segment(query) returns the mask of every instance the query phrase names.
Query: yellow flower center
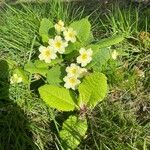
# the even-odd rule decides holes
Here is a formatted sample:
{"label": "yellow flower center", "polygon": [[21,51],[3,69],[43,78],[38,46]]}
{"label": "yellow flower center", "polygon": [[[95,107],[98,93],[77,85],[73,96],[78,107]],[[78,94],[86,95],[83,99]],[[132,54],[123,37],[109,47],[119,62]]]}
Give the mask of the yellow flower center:
{"label": "yellow flower center", "polygon": [[62,44],[61,42],[57,41],[55,44],[56,48],[60,48]]}
{"label": "yellow flower center", "polygon": [[70,78],[69,81],[71,84],[77,83],[76,82],[75,78]]}
{"label": "yellow flower center", "polygon": [[69,32],[68,36],[71,38],[75,37],[73,36],[75,35],[71,32]]}
{"label": "yellow flower center", "polygon": [[84,60],[86,60],[88,56],[87,55],[85,52],[84,54],[82,54],[81,58]]}
{"label": "yellow flower center", "polygon": [[63,26],[62,24],[58,24],[58,25],[61,29]]}
{"label": "yellow flower center", "polygon": [[47,58],[48,57],[51,55],[51,52],[48,50],[46,50],[44,54]]}
{"label": "yellow flower center", "polygon": [[76,74],[77,70],[78,69],[74,68],[71,70],[72,74]]}

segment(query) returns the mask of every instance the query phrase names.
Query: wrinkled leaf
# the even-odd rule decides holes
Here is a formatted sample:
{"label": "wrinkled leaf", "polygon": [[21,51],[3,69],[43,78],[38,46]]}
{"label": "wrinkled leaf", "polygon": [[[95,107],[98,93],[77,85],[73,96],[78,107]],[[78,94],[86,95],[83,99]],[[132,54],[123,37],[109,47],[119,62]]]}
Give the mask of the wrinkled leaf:
{"label": "wrinkled leaf", "polygon": [[51,68],[47,73],[47,80],[49,84],[58,85],[62,82],[61,76],[62,72],[61,67],[59,66],[55,66]]}
{"label": "wrinkled leaf", "polygon": [[39,88],[39,92],[41,97],[50,107],[55,108],[62,111],[73,111],[75,108],[74,98],[72,93],[68,90],[62,87],[60,87],[53,85],[45,85]]}
{"label": "wrinkled leaf", "polygon": [[102,48],[104,49],[99,49],[96,51],[94,51],[92,58],[92,60],[90,64],[88,64],[87,68],[91,68],[95,71],[97,72],[101,72],[102,68],[102,66],[106,64],[109,59],[110,59],[111,55],[110,51],[112,51],[108,48]]}
{"label": "wrinkled leaf", "polygon": [[45,42],[43,43],[48,42],[49,38],[49,30],[53,27],[53,23],[48,19],[47,18],[43,18],[40,24],[39,33],[39,35],[42,37],[42,41]]}
{"label": "wrinkled leaf", "polygon": [[77,32],[77,36],[80,42],[84,44],[90,43],[88,42],[91,41],[92,34],[91,31],[91,26],[90,22],[89,22],[87,17],[85,18],[84,18],[78,21],[74,21],[70,26],[71,27]]}
{"label": "wrinkled leaf", "polygon": [[32,74],[33,74],[37,73],[42,75],[45,76],[46,76],[48,69],[49,65],[48,67],[48,63],[47,65],[45,62],[37,60],[38,61],[33,62],[35,63],[30,62],[25,65],[24,69]]}
{"label": "wrinkled leaf", "polygon": [[105,48],[106,48],[119,43],[123,41],[125,39],[124,35],[116,35],[109,38],[106,38],[101,40],[94,45],[96,45],[100,48],[98,49]]}
{"label": "wrinkled leaf", "polygon": [[69,44],[65,51],[65,54],[68,54],[74,51],[79,51],[81,47],[81,43],[77,42],[73,43],[69,43]]}
{"label": "wrinkled leaf", "polygon": [[64,149],[67,150],[72,150],[76,148],[80,143],[81,141],[84,137],[86,133],[88,127],[87,125],[87,121],[85,120],[80,120],[75,116],[70,116],[63,124],[62,130],[59,133],[60,137],[62,140]]}
{"label": "wrinkled leaf", "polygon": [[78,89],[79,91],[79,106],[83,105],[83,104],[87,105],[91,107],[93,107],[99,102],[103,100],[106,95],[107,91],[107,79],[105,75],[101,73],[93,73],[88,76],[86,77],[85,78],[81,84],[80,84]]}
{"label": "wrinkled leaf", "polygon": [[53,60],[52,60],[50,64],[49,65],[49,66],[53,66],[57,64],[61,64],[63,61],[63,59],[61,58],[57,58]]}

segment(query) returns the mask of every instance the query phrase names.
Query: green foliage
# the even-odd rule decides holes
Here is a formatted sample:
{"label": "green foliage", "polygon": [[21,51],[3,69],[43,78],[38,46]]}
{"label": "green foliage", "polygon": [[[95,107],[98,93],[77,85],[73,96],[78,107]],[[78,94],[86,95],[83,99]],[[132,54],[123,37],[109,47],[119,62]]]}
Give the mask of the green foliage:
{"label": "green foliage", "polygon": [[26,64],[24,68],[24,69],[32,74],[36,74],[36,73],[40,74],[44,76],[46,76],[48,69],[49,66],[47,66],[49,65],[44,62],[39,60],[36,60],[33,64],[31,61]]}
{"label": "green foliage", "polygon": [[71,27],[77,32],[77,36],[80,42],[85,45],[88,44],[91,39],[91,26],[90,22],[89,22],[87,17],[78,21],[74,21],[70,26]]}
{"label": "green foliage", "polygon": [[113,37],[103,39],[96,43],[97,46],[99,46],[99,49],[109,47],[113,45],[117,44],[121,42],[125,39],[125,35],[114,35],[116,36],[111,36]]}
{"label": "green foliage", "polygon": [[54,61],[53,59],[49,65],[52,66],[50,67],[57,65],[57,64],[61,64],[63,61],[63,59],[61,58],[56,58]]}
{"label": "green foliage", "polygon": [[109,59],[110,59],[111,53],[110,51],[112,51],[108,48],[104,48],[99,50],[94,52],[93,56],[93,60],[88,66],[88,68],[92,68],[94,71],[101,72],[102,70],[102,66],[106,64]]}
{"label": "green foliage", "polygon": [[[125,104],[121,102],[111,102],[109,100],[105,101],[104,101],[97,106],[93,112],[91,118],[89,117],[88,127],[89,131],[87,134],[87,137],[84,144],[80,145],[81,146],[77,148],[83,150],[86,146],[86,149],[99,150],[103,150],[107,149],[114,150],[128,150],[139,149],[143,150],[144,141],[148,141],[147,142],[146,146],[148,150],[149,148],[150,143],[149,143],[147,138],[146,137],[149,133],[148,127],[149,122],[145,127],[137,122],[137,115],[135,115],[135,108],[132,108],[132,106],[128,104]],[[125,98],[127,96],[126,93],[123,97]]]}
{"label": "green foliage", "polygon": [[62,82],[61,76],[62,74],[62,68],[61,67],[57,65],[57,66],[52,67],[47,73],[47,81],[49,84],[58,85]]}
{"label": "green foliage", "polygon": [[109,47],[113,45],[117,44],[123,41],[125,37],[122,35],[114,35],[116,36],[111,36],[113,37],[103,39],[98,42],[94,44],[88,45],[87,47],[92,49],[93,51],[93,59],[91,63],[86,67],[91,68],[95,71],[100,72],[101,72],[103,64],[104,66],[110,58],[111,54],[111,51]]}
{"label": "green foliage", "polygon": [[[35,35],[38,31],[39,27],[39,20],[40,16],[39,12],[41,12],[41,8],[40,10],[34,10],[36,9],[32,7],[28,5],[29,6],[21,6],[17,8],[15,6],[5,5],[5,9],[1,9],[0,12],[0,46],[1,50],[0,51],[5,53],[6,52],[7,53],[2,56],[4,57],[6,55],[7,58],[14,60],[23,66],[25,62],[26,63],[31,46],[32,41]],[[39,44],[37,40],[35,44]]]}
{"label": "green foliage", "polygon": [[55,108],[62,111],[71,111],[75,109],[74,97],[73,97],[72,93],[68,90],[62,87],[60,87],[52,85],[45,85],[39,88],[39,92],[41,97],[50,107]]}
{"label": "green foliage", "polygon": [[49,30],[53,27],[53,23],[48,19],[47,18],[43,18],[40,24],[39,33],[39,34],[42,38],[43,43],[48,42],[49,38]]}
{"label": "green foliage", "polygon": [[[87,47],[85,48],[90,48],[93,50],[92,63],[86,68],[91,68],[95,71],[100,71],[101,67],[105,64],[110,57],[109,48],[104,48],[115,44],[120,42],[123,38],[118,37],[116,38],[105,39],[104,41],[94,44],[90,44],[93,40],[93,36],[91,30],[91,25],[87,17],[78,21],[74,21],[69,27],[72,27],[77,33],[77,39],[75,43],[68,42],[68,46],[65,52],[65,57],[58,55],[58,57],[64,58],[63,65],[58,64],[49,69],[45,65],[44,70],[44,75],[47,74],[46,79],[49,85],[45,85],[39,88],[39,92],[40,96],[50,107],[63,111],[71,111],[75,110],[76,106],[76,101],[79,107],[77,109],[81,109],[84,105],[91,109],[93,109],[97,104],[99,102],[103,100],[106,94],[107,90],[107,80],[104,74],[95,72],[91,73],[89,70],[90,75],[86,77],[77,89],[78,91],[74,91],[74,95],[68,90],[62,87],[61,86],[63,75],[66,74],[62,72],[62,66],[66,67],[66,63],[70,63],[74,62],[76,58],[76,54],[78,55],[80,48]],[[87,129],[87,121],[80,120],[75,116],[70,116],[63,124],[62,130],[60,132],[60,137],[65,144],[66,145],[65,149],[75,149],[79,144],[82,138],[85,134]],[[49,38],[48,33],[51,25],[45,26],[45,23],[49,21],[46,19],[41,20],[40,34],[43,39],[43,35],[47,35],[47,39]],[[33,73],[37,72],[42,73],[38,66],[31,65],[31,68],[29,63],[27,70]],[[68,86],[72,81],[68,80]],[[79,96],[79,101],[75,99]],[[61,32],[60,35],[64,35]],[[42,41],[47,42],[48,40]]]}
{"label": "green foliage", "polygon": [[80,49],[81,45],[81,43],[80,42],[76,42],[74,43],[70,43],[66,49],[65,54],[69,54],[74,51],[78,51]]}
{"label": "green foliage", "polygon": [[88,127],[87,125],[87,121],[85,120],[81,120],[79,119],[75,116],[70,116],[63,124],[62,129],[59,133],[60,136],[62,140],[63,144],[65,150],[72,150],[76,148],[80,143],[80,142],[85,135],[86,132]]}
{"label": "green foliage", "polygon": [[83,104],[87,105],[91,107],[93,107],[99,102],[103,100],[106,95],[107,91],[107,79],[105,75],[101,73],[93,73],[88,76],[86,77],[85,78],[81,84],[79,86],[79,106],[82,106]]}

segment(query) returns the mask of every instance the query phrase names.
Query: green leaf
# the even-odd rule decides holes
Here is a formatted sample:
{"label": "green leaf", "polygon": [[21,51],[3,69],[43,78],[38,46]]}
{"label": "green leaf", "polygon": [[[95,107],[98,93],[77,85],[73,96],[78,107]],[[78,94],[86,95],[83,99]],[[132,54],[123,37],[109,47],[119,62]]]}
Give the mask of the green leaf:
{"label": "green leaf", "polygon": [[63,144],[63,148],[66,150],[72,150],[76,148],[80,143],[81,141],[84,137],[86,133],[88,127],[87,125],[87,121],[85,120],[80,120],[75,116],[70,116],[63,124],[62,130],[59,133],[60,137],[62,140]]}
{"label": "green leaf", "polygon": [[58,85],[62,82],[61,77],[62,71],[60,66],[55,66],[51,68],[47,73],[47,80],[49,84]]}
{"label": "green leaf", "polygon": [[122,35],[115,35],[117,36],[112,36],[114,37],[104,39],[99,42],[95,44],[88,45],[87,48],[91,48],[93,51],[92,62],[86,66],[88,67],[86,68],[93,68],[94,71],[101,72],[103,64],[104,66],[110,58],[111,57],[110,53],[111,55],[110,50],[111,52],[110,48],[107,47],[111,47],[109,46],[114,45],[124,40],[124,36]]}
{"label": "green leaf", "polygon": [[66,55],[65,54],[64,60],[71,63],[71,62],[75,60],[73,59],[79,56],[79,52],[75,50],[70,53]]}
{"label": "green leaf", "polygon": [[91,107],[93,107],[99,102],[103,100],[107,92],[107,79],[105,75],[101,73],[93,73],[91,74],[85,78],[81,84],[80,84],[78,89],[79,91],[79,106],[81,106],[83,104],[87,105]]}
{"label": "green leaf", "polygon": [[44,62],[39,60],[36,60],[34,63],[30,62],[25,65],[24,69],[32,74],[33,74],[37,73],[42,75],[45,76],[46,76],[48,69],[49,66],[47,66],[49,65]]}
{"label": "green leaf", "polygon": [[39,92],[41,97],[50,107],[55,108],[62,111],[73,111],[75,108],[74,98],[72,93],[68,90],[62,87],[60,87],[53,85],[45,85],[39,88]]}
{"label": "green leaf", "polygon": [[92,35],[91,30],[91,26],[90,22],[89,22],[87,17],[78,21],[73,22],[70,26],[71,27],[77,32],[77,36],[80,42],[84,44],[90,43],[89,42],[91,39]]}
{"label": "green leaf", "polygon": [[43,18],[40,24],[39,33],[39,34],[42,38],[43,43],[44,42],[48,42],[49,38],[49,30],[53,27],[53,23],[48,19],[47,18]]}
{"label": "green leaf", "polygon": [[52,60],[50,64],[48,65],[51,66],[55,66],[56,64],[60,64],[64,61],[63,60],[62,58],[57,58],[53,60]]}
{"label": "green leaf", "polygon": [[81,47],[81,43],[77,42],[73,43],[69,43],[69,44],[65,51],[65,54],[69,54],[74,51],[79,51],[82,46]]}
{"label": "green leaf", "polygon": [[100,40],[98,43],[94,44],[96,45],[100,48],[98,49],[109,47],[113,45],[117,44],[121,42],[125,39],[124,35],[116,35],[109,38],[107,38]]}
{"label": "green leaf", "polygon": [[93,68],[93,70],[97,72],[101,72],[103,64],[104,66],[110,58],[111,57],[110,53],[111,55],[110,51],[112,51],[108,48],[102,48],[104,49],[99,49],[95,51],[93,49],[93,54],[91,63],[87,65],[87,68]]}

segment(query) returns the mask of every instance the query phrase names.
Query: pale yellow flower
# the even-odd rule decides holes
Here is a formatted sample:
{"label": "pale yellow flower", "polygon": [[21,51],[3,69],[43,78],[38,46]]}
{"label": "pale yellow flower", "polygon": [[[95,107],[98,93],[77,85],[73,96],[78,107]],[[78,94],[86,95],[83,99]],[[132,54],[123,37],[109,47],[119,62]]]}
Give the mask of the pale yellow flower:
{"label": "pale yellow flower", "polygon": [[40,60],[44,60],[46,63],[50,63],[52,59],[55,59],[57,57],[56,52],[52,47],[48,46],[49,47],[42,46],[41,45],[39,49],[40,53],[39,58]]}
{"label": "pale yellow flower", "polygon": [[76,43],[76,35],[77,35],[76,31],[73,30],[73,28],[69,28],[67,29],[63,32],[65,40],[69,42],[70,41],[74,43],[75,41]]}
{"label": "pale yellow flower", "polygon": [[20,77],[16,74],[12,74],[14,75],[10,78],[10,83],[12,84],[17,83],[21,83],[22,81],[22,77]]}
{"label": "pale yellow flower", "polygon": [[80,80],[75,77],[72,77],[66,76],[62,79],[65,81],[64,87],[68,88],[66,89],[71,89],[75,90],[77,87],[81,82]]}
{"label": "pale yellow flower", "polygon": [[77,57],[77,63],[81,64],[82,67],[86,66],[87,64],[91,62],[92,58],[93,51],[91,49],[87,49],[87,50],[83,48],[81,48],[79,52],[80,54],[81,55]]}
{"label": "pale yellow flower", "polygon": [[61,20],[60,19],[58,23],[54,25],[55,30],[59,33],[65,30],[64,24],[65,23]]}
{"label": "pale yellow flower", "polygon": [[61,54],[62,54],[65,52],[65,48],[69,45],[68,44],[66,41],[62,41],[64,40],[60,37],[62,36],[56,36],[55,39],[49,39],[49,45],[53,47],[54,50]]}
{"label": "pale yellow flower", "polygon": [[113,51],[111,57],[112,55],[112,59],[116,60],[118,55],[119,55],[117,51],[115,50]]}
{"label": "pale yellow flower", "polygon": [[71,64],[71,65],[66,68],[66,72],[68,73],[67,76],[72,77],[72,76],[77,77],[81,76],[80,75],[80,71],[81,73],[80,67],[74,63]]}

